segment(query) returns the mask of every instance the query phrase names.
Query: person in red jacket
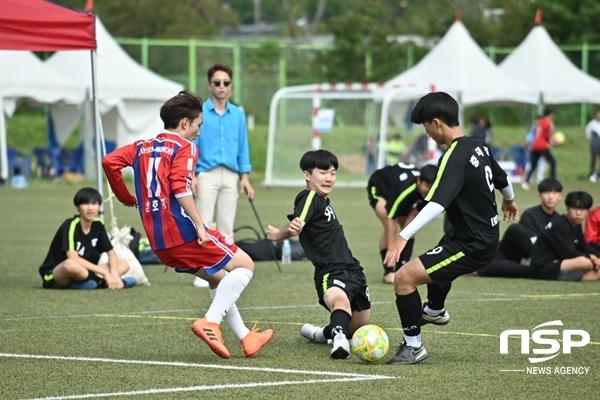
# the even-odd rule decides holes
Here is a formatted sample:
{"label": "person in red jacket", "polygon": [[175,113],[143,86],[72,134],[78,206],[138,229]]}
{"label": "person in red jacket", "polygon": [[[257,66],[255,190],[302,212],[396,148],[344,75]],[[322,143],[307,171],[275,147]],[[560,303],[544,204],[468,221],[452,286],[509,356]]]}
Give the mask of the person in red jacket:
{"label": "person in red jacket", "polygon": [[598,206],[589,211],[586,221],[585,230],[585,238],[587,243],[593,248],[600,251],[600,206]]}
{"label": "person in red jacket", "polygon": [[550,151],[553,141],[554,125],[553,121],[554,117],[554,110],[548,108],[544,110],[543,117],[539,119],[531,147],[530,162],[531,166],[522,185],[523,190],[529,190],[531,177],[536,170],[539,160],[543,157],[550,166],[550,178],[556,178],[556,162]]}

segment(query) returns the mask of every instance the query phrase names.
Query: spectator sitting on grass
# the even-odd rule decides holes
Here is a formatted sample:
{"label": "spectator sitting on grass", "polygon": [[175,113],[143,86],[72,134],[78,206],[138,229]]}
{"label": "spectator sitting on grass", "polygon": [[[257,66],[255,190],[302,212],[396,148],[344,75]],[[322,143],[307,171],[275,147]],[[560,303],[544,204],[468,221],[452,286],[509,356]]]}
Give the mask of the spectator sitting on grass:
{"label": "spectator sitting on grass", "polygon": [[[121,278],[129,269],[128,263],[118,258],[109,239],[102,220],[98,217],[103,198],[97,190],[87,187],[79,190],[74,197],[74,202],[79,214],[64,221],[54,236],[47,255],[39,271],[43,281],[43,287],[49,289],[58,288],[84,289],[88,290],[104,287],[115,290],[135,286],[136,282],[134,278]],[[106,251],[108,255],[108,264],[97,265],[101,255]]]}
{"label": "spectator sitting on grass", "polygon": [[556,211],[556,207],[562,199],[563,186],[559,180],[552,178],[546,178],[539,183],[538,189],[540,204],[527,209],[523,212],[518,224],[509,225],[506,230],[499,245],[498,256],[489,264],[475,273],[479,276],[490,277],[509,277],[513,278],[522,277],[528,278],[532,277],[532,271],[529,267],[532,246],[536,242],[539,235],[547,228],[551,226],[554,219],[562,217]]}
{"label": "spectator sitting on grass", "polygon": [[539,236],[532,249],[530,265],[533,271],[534,277],[540,279],[577,281],[584,280],[600,280],[600,261],[597,250],[592,249],[587,243],[584,237],[582,225],[585,221],[593,202],[592,196],[588,192],[578,191],[567,193],[565,203],[567,210],[565,215],[554,220]]}

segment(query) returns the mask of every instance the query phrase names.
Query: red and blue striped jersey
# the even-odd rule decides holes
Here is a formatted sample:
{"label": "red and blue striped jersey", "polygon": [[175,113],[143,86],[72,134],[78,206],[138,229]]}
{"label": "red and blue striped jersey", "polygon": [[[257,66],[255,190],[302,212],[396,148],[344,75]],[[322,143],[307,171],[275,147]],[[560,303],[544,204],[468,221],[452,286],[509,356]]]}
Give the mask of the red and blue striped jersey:
{"label": "red and blue striped jersey", "polygon": [[[123,203],[129,205],[137,204],[145,231],[152,249],[168,249],[197,239],[197,228],[176,199],[180,197],[193,195],[191,188],[194,170],[198,157],[198,150],[196,145],[175,133],[165,130],[153,139],[138,141],[115,150],[103,158],[103,166],[110,185],[117,198]],[[129,166],[133,167],[136,197],[132,196],[123,181],[121,169]]]}

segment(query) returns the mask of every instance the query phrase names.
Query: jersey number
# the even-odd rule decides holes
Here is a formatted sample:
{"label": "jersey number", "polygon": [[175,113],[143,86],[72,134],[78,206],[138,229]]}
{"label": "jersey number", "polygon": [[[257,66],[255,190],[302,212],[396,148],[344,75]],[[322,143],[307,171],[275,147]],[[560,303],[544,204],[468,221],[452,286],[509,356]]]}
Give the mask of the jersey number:
{"label": "jersey number", "polygon": [[485,175],[486,179],[490,192],[493,192],[494,188],[493,179],[493,174],[491,169],[490,166],[486,165],[484,168]]}
{"label": "jersey number", "polygon": [[[160,157],[151,157],[148,161],[148,167],[146,177],[146,186],[148,193],[148,198],[159,197],[161,193],[161,187],[160,182],[157,177],[158,177],[158,171],[161,159]],[[155,188],[154,193],[152,190],[152,182],[155,182]]]}

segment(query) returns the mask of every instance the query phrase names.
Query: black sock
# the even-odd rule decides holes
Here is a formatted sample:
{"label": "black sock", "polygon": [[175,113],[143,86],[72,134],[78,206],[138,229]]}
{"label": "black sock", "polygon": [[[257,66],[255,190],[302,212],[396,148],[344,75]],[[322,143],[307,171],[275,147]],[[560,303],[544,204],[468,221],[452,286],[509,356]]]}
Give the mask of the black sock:
{"label": "black sock", "polygon": [[451,283],[446,284],[448,285],[440,286],[435,283],[431,283],[426,286],[428,290],[427,295],[428,300],[427,304],[431,310],[440,310],[444,309],[445,300],[451,288]]}
{"label": "black sock", "polygon": [[410,238],[407,242],[405,246],[405,247],[400,255],[398,263],[396,265],[395,271],[396,271],[403,265],[410,261],[412,254],[414,246],[414,238]]}
{"label": "black sock", "polygon": [[387,252],[387,248],[383,249],[381,249],[380,252],[381,259],[384,271],[384,276],[390,273],[394,273],[394,269],[392,267],[388,267],[388,266],[384,264],[385,257]]}
{"label": "black sock", "polygon": [[422,311],[421,306],[421,299],[417,289],[415,291],[407,295],[400,295],[396,294],[396,305],[401,321],[404,333],[407,336],[416,336],[421,333],[420,324]]}
{"label": "black sock", "polygon": [[324,327],[323,332],[325,339],[333,339],[334,333],[333,335],[333,331],[341,330],[347,338],[351,338],[350,331],[350,327],[351,315],[345,311],[340,309],[337,309],[332,312],[330,316],[330,324]]}

